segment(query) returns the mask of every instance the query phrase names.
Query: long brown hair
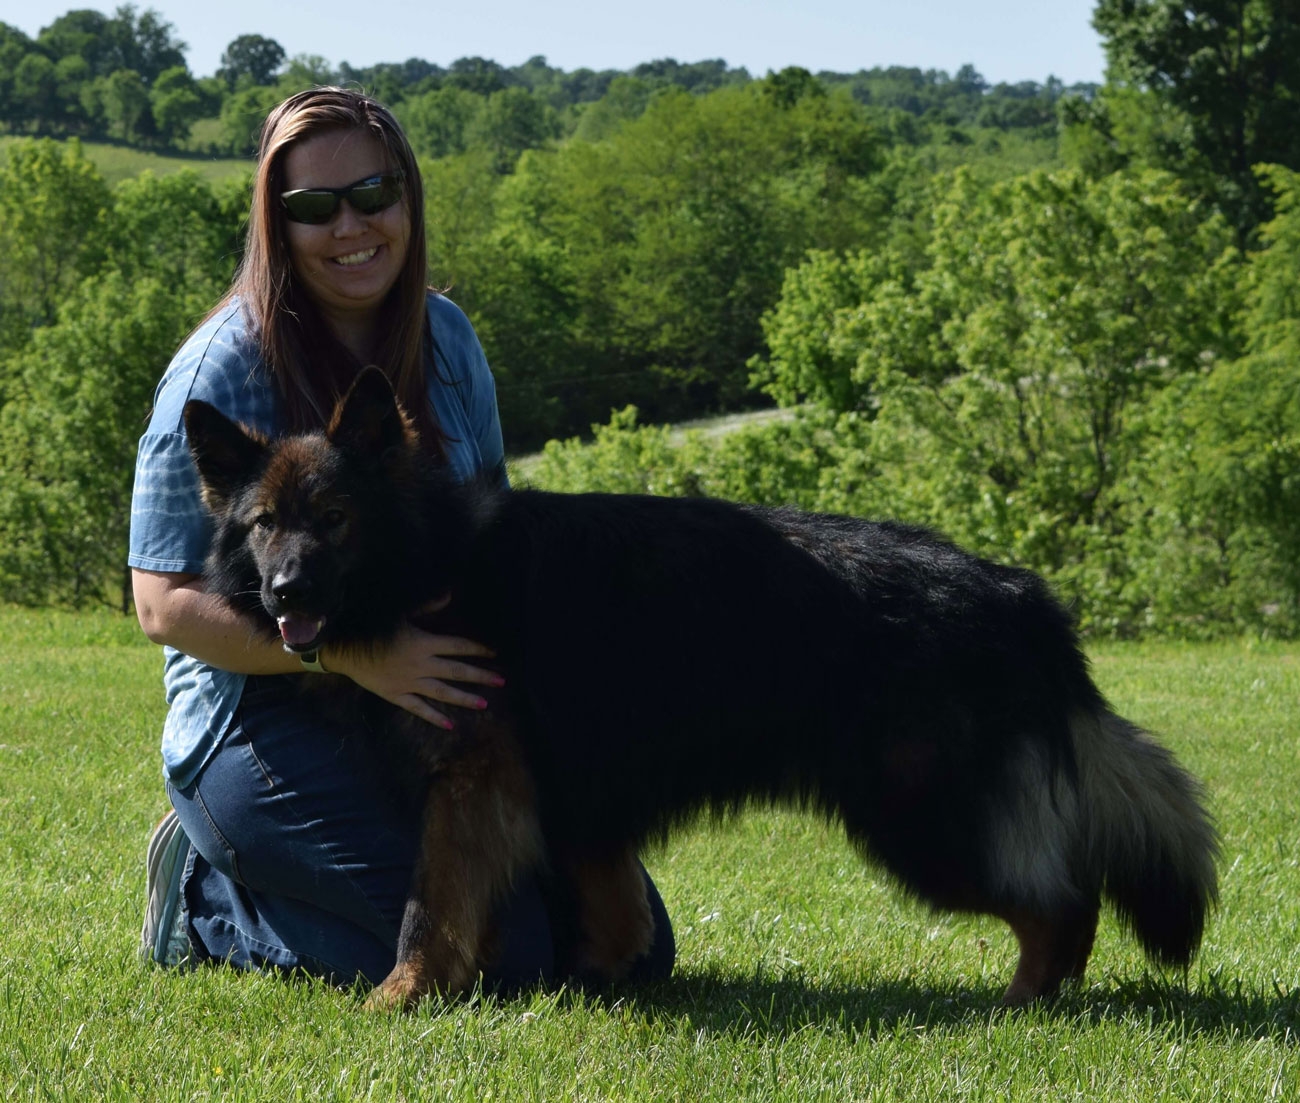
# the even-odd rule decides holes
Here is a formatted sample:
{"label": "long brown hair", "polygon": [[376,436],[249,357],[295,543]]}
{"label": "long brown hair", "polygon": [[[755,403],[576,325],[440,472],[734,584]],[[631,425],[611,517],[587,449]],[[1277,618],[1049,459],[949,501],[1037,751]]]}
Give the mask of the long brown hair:
{"label": "long brown hair", "polygon": [[432,369],[432,337],[428,330],[426,299],[428,285],[423,186],[415,156],[398,123],[386,108],[361,92],[337,87],[318,87],[290,96],[271,111],[261,130],[245,249],[230,289],[218,310],[237,295],[284,401],[288,430],[298,432],[323,427],[362,365],[330,331],[313,300],[295,281],[290,259],[285,215],[279,197],[285,189],[285,158],[292,145],[327,131],[358,130],[376,138],[385,149],[391,166],[404,173],[404,200],[411,225],[406,257],[396,283],[381,306],[379,322],[380,344],[375,361],[388,376],[401,402],[415,422],[425,447],[440,452],[442,437],[427,395],[427,371]]}

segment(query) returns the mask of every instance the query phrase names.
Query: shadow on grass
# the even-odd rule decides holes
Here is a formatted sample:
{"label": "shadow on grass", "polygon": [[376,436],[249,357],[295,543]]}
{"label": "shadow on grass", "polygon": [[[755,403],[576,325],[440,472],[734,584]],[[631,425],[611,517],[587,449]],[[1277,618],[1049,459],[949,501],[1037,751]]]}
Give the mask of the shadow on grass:
{"label": "shadow on grass", "polygon": [[781,1039],[810,1028],[872,1039],[906,1033],[970,1029],[971,1024],[1024,1015],[1096,1025],[1111,1022],[1140,1022],[1146,1026],[1173,1025],[1186,1036],[1205,1035],[1281,1040],[1300,1048],[1300,986],[1267,993],[1225,989],[1213,979],[1194,991],[1153,976],[1107,988],[1089,987],[1066,991],[1054,1000],[1025,1011],[1001,1007],[1002,986],[958,984],[939,988],[905,980],[876,982],[860,988],[814,987],[799,979],[745,979],[700,973],[636,987],[621,987],[572,997],[609,1005],[618,1002],[650,1018],[688,1018],[693,1026],[711,1033]]}

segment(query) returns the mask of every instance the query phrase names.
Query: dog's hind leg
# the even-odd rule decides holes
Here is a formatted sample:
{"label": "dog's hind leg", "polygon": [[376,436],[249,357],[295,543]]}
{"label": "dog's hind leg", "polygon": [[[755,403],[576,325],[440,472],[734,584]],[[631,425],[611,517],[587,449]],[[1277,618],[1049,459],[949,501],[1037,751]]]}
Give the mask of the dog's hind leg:
{"label": "dog's hind leg", "polygon": [[399,935],[396,967],[367,1000],[367,1008],[382,1010],[410,1008],[425,994],[456,995],[470,988],[478,977],[491,942],[495,911],[519,872],[538,867],[544,856],[532,782],[512,736],[483,722],[460,750],[447,760],[435,777],[426,800],[422,844]]}
{"label": "dog's hind leg", "polygon": [[1066,979],[1080,979],[1084,974],[1094,941],[1100,911],[1095,900],[1089,905],[1067,906],[1051,912],[1012,909],[999,914],[1011,927],[1019,946],[1019,964],[1001,1002],[1007,1006],[1020,1006],[1054,995]]}
{"label": "dog's hind leg", "polygon": [[621,979],[626,976],[635,962],[650,950],[655,930],[647,893],[646,878],[633,845],[599,856],[588,852],[563,851],[553,854],[554,865],[567,882],[576,915],[576,943],[559,967],[570,976],[602,983]]}

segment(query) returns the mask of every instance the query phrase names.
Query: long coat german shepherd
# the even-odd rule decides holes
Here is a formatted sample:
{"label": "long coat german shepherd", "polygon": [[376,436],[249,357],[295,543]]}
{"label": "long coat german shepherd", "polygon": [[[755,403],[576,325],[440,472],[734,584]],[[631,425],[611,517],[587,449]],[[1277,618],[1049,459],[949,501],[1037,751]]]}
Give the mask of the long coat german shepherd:
{"label": "long coat german shepherd", "polygon": [[617,979],[648,946],[653,931],[636,851],[704,810],[726,814],[757,800],[805,808],[839,820],[859,850],[936,908],[996,915],[1011,925],[1021,953],[1004,1001],[1025,1004],[1084,974],[1104,896],[1155,962],[1187,965],[1216,899],[1217,838],[1192,777],[1146,733],[1112,712],[1091,679],[1068,616],[1036,574],[983,561],[916,527],[708,500],[518,491],[458,483],[422,451],[382,372],[361,373],[326,431],[266,442],[197,400],[185,407],[187,434],[215,526],[207,582],[295,648],[381,646],[413,612],[449,593],[452,601],[435,630],[463,633],[494,648],[506,683],[485,712],[459,714],[455,733],[442,733],[393,708],[385,724],[416,729],[429,787],[422,850],[399,939],[397,966],[370,1001],[383,1008],[468,988],[491,953],[493,908],[517,875],[534,872],[563,887],[572,938],[566,967],[602,979]]}

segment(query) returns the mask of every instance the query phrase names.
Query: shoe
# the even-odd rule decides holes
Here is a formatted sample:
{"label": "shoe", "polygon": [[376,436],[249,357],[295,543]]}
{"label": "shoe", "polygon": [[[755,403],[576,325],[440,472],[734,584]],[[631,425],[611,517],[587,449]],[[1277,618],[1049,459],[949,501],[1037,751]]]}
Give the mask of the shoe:
{"label": "shoe", "polygon": [[181,877],[189,847],[189,841],[173,808],[164,816],[155,829],[149,842],[146,858],[146,906],[141,936],[140,953],[142,960],[168,965],[180,965],[189,959],[191,951],[180,894]]}

